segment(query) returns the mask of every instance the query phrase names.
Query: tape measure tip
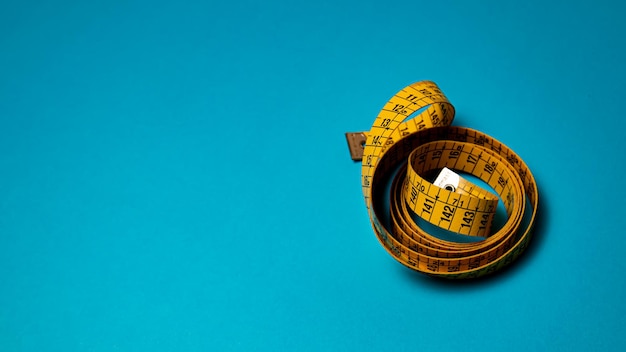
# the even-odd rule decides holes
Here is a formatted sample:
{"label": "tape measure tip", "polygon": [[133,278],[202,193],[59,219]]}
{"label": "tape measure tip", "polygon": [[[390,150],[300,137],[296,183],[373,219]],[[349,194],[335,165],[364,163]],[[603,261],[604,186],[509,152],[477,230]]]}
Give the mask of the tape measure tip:
{"label": "tape measure tip", "polygon": [[345,134],[348,145],[351,157],[353,161],[362,161],[363,153],[366,141],[366,134],[363,132],[349,132]]}

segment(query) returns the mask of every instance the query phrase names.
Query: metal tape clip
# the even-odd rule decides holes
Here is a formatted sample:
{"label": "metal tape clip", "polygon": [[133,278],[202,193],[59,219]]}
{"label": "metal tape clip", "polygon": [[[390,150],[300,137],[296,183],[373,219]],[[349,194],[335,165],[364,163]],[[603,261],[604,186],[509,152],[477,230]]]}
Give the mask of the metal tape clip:
{"label": "metal tape clip", "polygon": [[365,132],[354,132],[350,133],[345,133],[352,160],[356,161],[360,161],[362,160],[364,148],[366,141],[367,136]]}

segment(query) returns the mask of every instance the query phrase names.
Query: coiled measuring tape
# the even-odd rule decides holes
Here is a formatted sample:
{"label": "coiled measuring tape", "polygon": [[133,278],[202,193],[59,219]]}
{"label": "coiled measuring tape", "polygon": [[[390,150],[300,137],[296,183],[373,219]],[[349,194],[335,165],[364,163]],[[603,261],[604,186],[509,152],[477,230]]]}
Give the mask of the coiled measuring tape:
{"label": "coiled measuring tape", "polygon": [[[494,272],[507,265],[519,256],[528,245],[537,212],[538,200],[537,185],[527,165],[510,149],[490,136],[469,128],[451,126],[456,110],[434,82],[424,81],[405,87],[386,103],[368,133],[346,133],[353,160],[362,162],[361,186],[373,229],[381,244],[397,261],[410,268],[429,275],[448,278],[473,278]],[[479,236],[477,241],[460,243],[447,240],[426,232],[413,216],[448,231],[467,236]],[[491,229],[499,198],[503,203],[507,216],[506,223],[493,234]],[[496,192],[497,196],[467,180],[456,172],[469,174],[483,181]],[[431,181],[424,176],[442,169],[437,179]],[[389,197],[389,206],[385,205],[384,197]]]}

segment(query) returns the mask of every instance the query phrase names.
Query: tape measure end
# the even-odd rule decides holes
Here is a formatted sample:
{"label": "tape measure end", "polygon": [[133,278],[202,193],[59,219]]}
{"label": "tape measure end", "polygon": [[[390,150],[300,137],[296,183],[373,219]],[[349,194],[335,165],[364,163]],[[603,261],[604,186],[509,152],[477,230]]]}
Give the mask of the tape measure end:
{"label": "tape measure end", "polygon": [[348,145],[351,157],[353,161],[361,161],[363,156],[364,148],[366,141],[366,136],[365,132],[350,132],[345,134]]}
{"label": "tape measure end", "polygon": [[448,168],[444,167],[439,174],[433,184],[436,186],[443,188],[452,192],[455,192],[459,185],[460,180],[460,176]]}

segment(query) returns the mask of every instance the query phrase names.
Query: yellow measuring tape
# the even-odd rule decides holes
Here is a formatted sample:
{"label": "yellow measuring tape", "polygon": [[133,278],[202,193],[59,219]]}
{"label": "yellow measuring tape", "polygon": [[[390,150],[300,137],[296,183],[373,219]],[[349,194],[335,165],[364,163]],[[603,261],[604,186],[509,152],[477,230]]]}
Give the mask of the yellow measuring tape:
{"label": "yellow measuring tape", "polygon": [[[353,160],[362,160],[361,185],[374,232],[385,249],[399,262],[410,268],[429,275],[450,278],[467,278],[478,277],[495,271],[509,264],[527,247],[536,215],[538,202],[537,185],[528,167],[512,150],[490,136],[468,128],[451,126],[455,111],[452,105],[434,82],[424,81],[405,87],[387,102],[367,133],[346,133]],[[414,216],[443,229],[462,235],[483,237],[474,242],[462,243],[445,240],[424,231]],[[503,203],[507,216],[507,222],[494,233],[490,233],[499,198]],[[489,185],[498,196],[474,184],[452,170],[472,175]],[[427,176],[442,169],[436,180],[430,181]],[[529,212],[529,220],[524,220],[524,215]],[[388,207],[385,201],[386,196],[390,199]],[[391,190],[387,187],[391,179]]]}

